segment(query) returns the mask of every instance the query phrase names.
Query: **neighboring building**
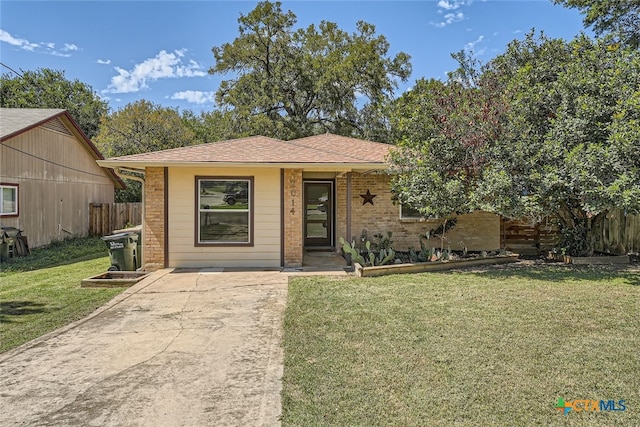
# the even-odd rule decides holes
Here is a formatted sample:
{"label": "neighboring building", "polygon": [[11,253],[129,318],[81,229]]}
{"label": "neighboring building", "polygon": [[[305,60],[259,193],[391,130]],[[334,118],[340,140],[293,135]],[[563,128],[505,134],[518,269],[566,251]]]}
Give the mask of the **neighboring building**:
{"label": "neighboring building", "polygon": [[[392,231],[395,249],[405,250],[410,246],[419,247],[419,235],[438,226],[441,221],[416,218],[393,202],[386,158],[392,146],[329,134],[325,134],[288,141],[259,136],[114,158],[98,161],[101,166],[145,173],[143,235],[143,266],[148,270],[165,267],[296,267],[301,265],[305,248],[330,248],[339,252],[339,237],[359,239],[364,229],[371,236]],[[500,234],[501,220],[497,215],[479,212],[460,216],[457,225],[449,234],[448,246],[453,249],[498,250],[501,244]]]}
{"label": "neighboring building", "polygon": [[66,110],[55,109],[0,108],[0,190],[2,195],[0,203],[0,222],[2,226],[20,228],[27,237],[31,248],[48,244],[53,240],[74,236],[86,235],[89,230],[89,203],[114,203],[114,188],[124,188],[124,183],[110,170],[98,166],[95,161],[103,158],[97,149],[79,128]]}

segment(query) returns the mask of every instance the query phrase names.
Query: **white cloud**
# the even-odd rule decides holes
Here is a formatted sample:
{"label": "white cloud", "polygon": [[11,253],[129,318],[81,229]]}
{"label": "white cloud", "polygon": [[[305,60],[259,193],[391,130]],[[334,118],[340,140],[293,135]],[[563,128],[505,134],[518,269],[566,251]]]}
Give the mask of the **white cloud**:
{"label": "white cloud", "polygon": [[182,61],[187,50],[183,49],[171,52],[161,51],[154,57],[147,59],[140,63],[135,65],[132,70],[126,70],[119,67],[114,68],[119,74],[111,78],[111,83],[105,91],[108,93],[128,93],[135,92],[148,87],[147,82],[154,81],[165,78],[192,77],[201,77],[207,74],[196,61],[190,60],[186,64]]}
{"label": "white cloud", "polygon": [[111,62],[111,60],[109,59],[105,60],[99,59],[96,61],[96,63],[105,65],[109,65]]}
{"label": "white cloud", "polygon": [[437,27],[441,28],[453,23],[461,21],[465,18],[463,12],[458,12],[456,13],[449,13],[444,15],[443,19],[444,20],[434,24]]}
{"label": "white cloud", "polygon": [[442,20],[438,22],[431,22],[431,24],[439,28],[442,28],[453,23],[461,21],[465,19],[465,14],[461,11],[456,11],[464,6],[468,6],[472,4],[474,0],[440,0],[437,2],[438,12],[440,14],[444,14]]}
{"label": "white cloud", "polygon": [[68,58],[66,57],[71,57],[71,54],[67,53],[63,53],[55,50],[49,50],[51,51],[47,51],[47,53],[53,56],[61,57]]}
{"label": "white cloud", "polygon": [[33,51],[39,47],[39,45],[35,43],[32,43],[25,39],[17,38],[13,36],[5,30],[0,29],[0,41],[1,41],[28,51]]}
{"label": "white cloud", "polygon": [[4,42],[30,52],[41,53],[45,53],[53,56],[64,57],[69,57],[72,55],[68,52],[78,51],[80,50],[78,46],[74,44],[65,43],[63,48],[57,51],[55,43],[49,42],[33,43],[25,39],[13,36],[7,31],[0,29],[0,42]]}
{"label": "white cloud", "polygon": [[466,43],[464,49],[467,51],[473,51],[476,45],[484,40],[484,36],[482,35],[481,35],[474,41]]}
{"label": "white cloud", "polygon": [[464,5],[467,5],[471,3],[471,1],[459,0],[439,0],[437,6],[442,9],[447,10],[454,10]]}
{"label": "white cloud", "polygon": [[209,102],[215,102],[215,92],[208,92],[187,90],[175,93],[171,97],[171,99],[178,100],[185,100],[190,103],[203,104]]}

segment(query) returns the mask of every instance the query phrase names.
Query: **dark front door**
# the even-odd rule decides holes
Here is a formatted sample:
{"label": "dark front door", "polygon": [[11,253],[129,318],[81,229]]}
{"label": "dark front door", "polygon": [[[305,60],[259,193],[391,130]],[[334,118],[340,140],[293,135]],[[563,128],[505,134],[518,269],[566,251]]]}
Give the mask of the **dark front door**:
{"label": "dark front door", "polygon": [[304,246],[332,246],[333,234],[333,182],[304,182]]}

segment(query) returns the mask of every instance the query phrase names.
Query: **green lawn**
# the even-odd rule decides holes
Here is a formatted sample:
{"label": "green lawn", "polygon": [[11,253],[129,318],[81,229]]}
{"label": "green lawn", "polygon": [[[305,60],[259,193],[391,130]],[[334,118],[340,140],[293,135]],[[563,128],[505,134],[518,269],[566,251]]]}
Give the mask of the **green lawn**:
{"label": "green lawn", "polygon": [[[291,279],[285,319],[285,363],[283,383],[283,426],[421,426],[462,425],[467,426],[640,425],[640,273],[621,270],[539,266],[495,268],[484,271],[392,276],[368,279],[305,277]],[[553,408],[560,397],[568,401],[580,399],[625,401],[626,411],[581,412],[571,411],[567,416]]]}
{"label": "green lawn", "polygon": [[21,258],[14,258],[0,264],[0,353],[33,339],[85,316],[121,292],[124,288],[110,289],[81,288],[80,283],[82,279],[104,272],[110,265],[105,243],[97,239],[77,239],[72,241],[58,242],[48,247],[34,250],[31,255]]}

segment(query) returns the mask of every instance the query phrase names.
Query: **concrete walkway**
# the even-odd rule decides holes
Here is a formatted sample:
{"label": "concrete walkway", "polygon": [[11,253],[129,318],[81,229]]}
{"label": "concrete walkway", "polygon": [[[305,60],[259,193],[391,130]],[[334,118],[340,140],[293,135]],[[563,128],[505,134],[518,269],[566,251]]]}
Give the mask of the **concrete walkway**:
{"label": "concrete walkway", "polygon": [[282,346],[282,323],[286,300],[288,274],[276,272],[163,271],[153,274],[119,296],[88,318],[50,334],[0,356],[0,425],[77,426],[274,426],[279,424],[283,353]]}

